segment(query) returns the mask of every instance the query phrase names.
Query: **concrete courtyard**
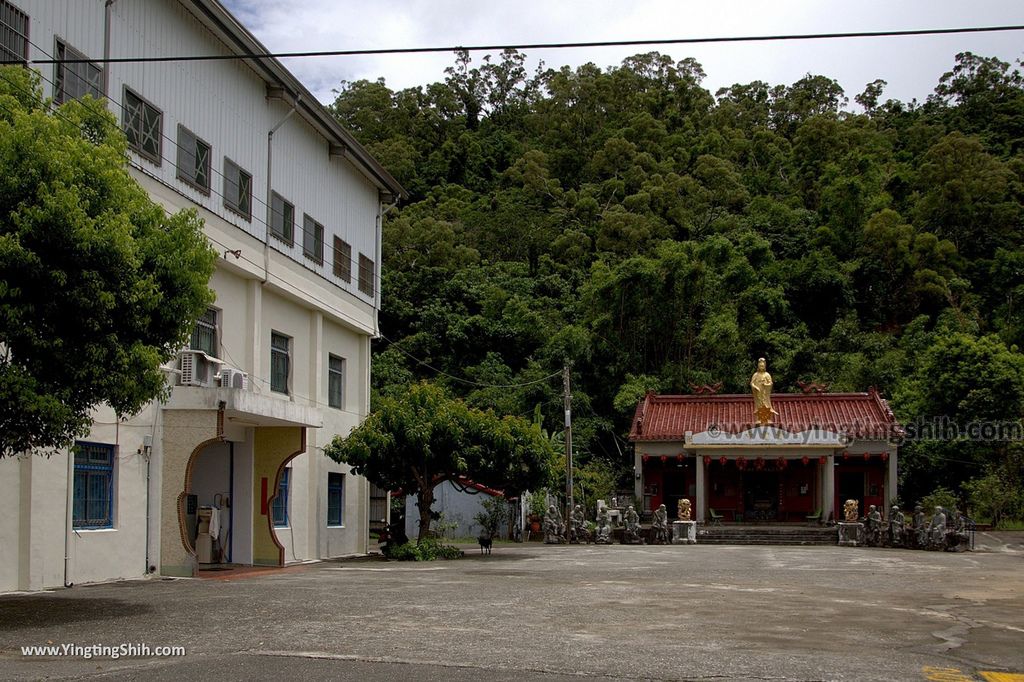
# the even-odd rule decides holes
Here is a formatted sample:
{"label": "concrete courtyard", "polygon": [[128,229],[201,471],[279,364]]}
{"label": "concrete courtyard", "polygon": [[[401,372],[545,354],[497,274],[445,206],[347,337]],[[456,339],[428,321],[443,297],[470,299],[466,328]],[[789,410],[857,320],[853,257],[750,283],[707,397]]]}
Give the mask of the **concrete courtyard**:
{"label": "concrete courtyard", "polygon": [[[212,579],[141,580],[74,588],[47,593],[0,595],[0,679],[68,678],[203,679],[234,680],[277,678],[407,680],[637,679],[835,680],[1007,680],[1024,671],[1024,557],[1020,536],[979,536],[989,550],[961,554],[833,547],[629,546],[557,546],[498,544],[490,557],[468,550],[463,560],[417,564],[367,559],[331,561],[253,574],[214,573]],[[116,645],[185,646],[185,657],[26,657],[20,647],[32,645]]]}

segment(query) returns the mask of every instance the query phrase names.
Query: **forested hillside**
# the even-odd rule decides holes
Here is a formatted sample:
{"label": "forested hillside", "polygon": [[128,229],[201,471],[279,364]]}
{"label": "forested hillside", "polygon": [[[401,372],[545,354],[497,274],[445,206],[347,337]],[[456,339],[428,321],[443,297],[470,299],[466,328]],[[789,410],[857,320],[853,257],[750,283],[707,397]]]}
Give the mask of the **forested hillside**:
{"label": "forested hillside", "polygon": [[[343,84],[332,110],[409,190],[412,197],[387,215],[384,231],[382,342],[374,349],[374,390],[391,392],[423,378],[443,385],[472,405],[530,417],[539,403],[547,430],[561,429],[561,381],[538,381],[570,362],[574,380],[574,436],[594,486],[631,463],[623,437],[637,399],[645,389],[689,393],[691,384],[723,382],[725,392],[747,392],[754,359],[766,356],[778,392],[797,391],[797,381],[824,381],[834,391],[863,391],[876,385],[903,421],[945,416],[961,425],[973,420],[1017,421],[1024,409],[1024,206],[1024,83],[1016,66],[967,53],[958,55],[925,103],[886,100],[884,81],[870,83],[850,101],[836,81],[812,74],[791,85],[743,83],[710,94],[700,64],[655,53],[633,56],[618,67],[525,71],[523,55],[510,50],[500,60],[475,62],[460,54],[444,82],[400,91],[368,80]],[[902,462],[905,502],[942,485],[955,489],[970,479],[1004,502],[1004,512],[1020,512],[1021,449],[1017,442],[962,439],[906,443]],[[530,384],[513,388],[474,386],[443,374],[491,385]]]}

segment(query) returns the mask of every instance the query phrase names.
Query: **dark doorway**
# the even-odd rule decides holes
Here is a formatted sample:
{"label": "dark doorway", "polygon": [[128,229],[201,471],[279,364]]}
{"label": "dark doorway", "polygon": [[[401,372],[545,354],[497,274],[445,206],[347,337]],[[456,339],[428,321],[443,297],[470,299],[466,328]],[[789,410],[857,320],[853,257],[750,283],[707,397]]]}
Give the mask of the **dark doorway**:
{"label": "dark doorway", "polygon": [[841,512],[846,501],[852,499],[857,501],[859,515],[864,516],[865,512],[864,508],[865,474],[862,472],[840,472],[838,478],[838,494],[837,505]]}
{"label": "dark doorway", "polygon": [[[669,518],[676,518],[678,514],[678,501],[682,498],[687,497],[687,478],[686,474],[688,467],[682,466],[675,467],[671,466],[665,470],[663,479],[664,493],[664,503],[666,506]],[[696,502],[691,499],[691,503]]]}
{"label": "dark doorway", "polygon": [[748,471],[743,473],[743,486],[744,516],[745,520],[775,520],[778,514],[779,476],[778,472],[764,471]]}

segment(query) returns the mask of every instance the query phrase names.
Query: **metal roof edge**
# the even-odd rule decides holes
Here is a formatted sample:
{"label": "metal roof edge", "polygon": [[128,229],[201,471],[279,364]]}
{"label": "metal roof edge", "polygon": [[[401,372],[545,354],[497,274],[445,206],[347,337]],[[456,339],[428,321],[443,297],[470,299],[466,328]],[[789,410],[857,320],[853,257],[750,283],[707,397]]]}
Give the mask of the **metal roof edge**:
{"label": "metal roof edge", "polygon": [[[325,136],[329,141],[342,145],[346,151],[344,157],[365,169],[377,183],[379,189],[385,190],[397,198],[406,198],[409,194],[402,186],[326,109],[304,85],[277,59],[271,56],[257,59],[245,59],[246,63],[255,70],[289,91],[292,96],[300,100],[299,109],[305,119]],[[199,11],[193,14],[202,23],[216,34],[222,34],[229,39],[227,47],[239,55],[269,55],[270,51],[232,15],[219,0],[179,0],[185,5],[191,4]]]}

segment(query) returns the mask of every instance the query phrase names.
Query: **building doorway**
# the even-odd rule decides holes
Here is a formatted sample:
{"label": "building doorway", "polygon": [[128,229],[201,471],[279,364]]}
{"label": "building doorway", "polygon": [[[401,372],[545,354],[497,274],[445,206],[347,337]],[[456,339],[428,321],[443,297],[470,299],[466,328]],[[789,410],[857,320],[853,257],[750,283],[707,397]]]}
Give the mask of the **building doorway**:
{"label": "building doorway", "polygon": [[846,500],[856,500],[858,505],[858,513],[861,517],[865,515],[864,503],[865,483],[865,472],[857,471],[852,472],[846,471],[839,473],[837,482],[838,486],[838,494],[837,505],[841,511]]}
{"label": "building doorway", "polygon": [[[664,492],[664,503],[666,506],[669,518],[676,518],[678,514],[678,501],[683,498],[688,497],[687,478],[686,474],[688,467],[683,466],[666,468],[663,480]],[[693,498],[690,503],[694,503]]]}
{"label": "building doorway", "polygon": [[745,471],[743,475],[743,486],[744,520],[754,521],[775,520],[778,514],[779,494],[779,473],[772,471]]}

